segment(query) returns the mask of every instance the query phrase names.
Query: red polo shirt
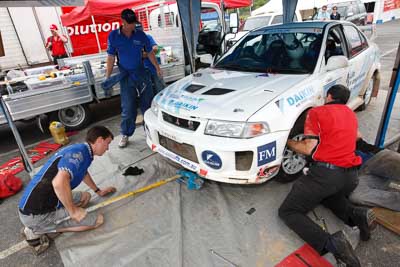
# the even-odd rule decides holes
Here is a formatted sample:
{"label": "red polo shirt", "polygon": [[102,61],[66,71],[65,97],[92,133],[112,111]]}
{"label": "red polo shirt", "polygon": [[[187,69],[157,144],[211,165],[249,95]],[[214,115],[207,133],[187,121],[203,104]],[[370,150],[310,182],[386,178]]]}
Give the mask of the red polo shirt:
{"label": "red polo shirt", "polygon": [[64,46],[64,42],[62,41],[60,37],[50,36],[47,40],[46,47],[50,42],[52,46],[51,48],[52,52],[52,56],[61,56],[67,54]]}
{"label": "red polo shirt", "polygon": [[361,157],[360,157],[355,154],[358,125],[357,119],[355,113],[345,105],[341,104],[328,104],[310,109],[307,115],[304,128],[304,134],[306,135],[319,137],[319,142],[312,157],[315,161],[326,162],[341,167],[349,168],[360,165],[362,161]]}

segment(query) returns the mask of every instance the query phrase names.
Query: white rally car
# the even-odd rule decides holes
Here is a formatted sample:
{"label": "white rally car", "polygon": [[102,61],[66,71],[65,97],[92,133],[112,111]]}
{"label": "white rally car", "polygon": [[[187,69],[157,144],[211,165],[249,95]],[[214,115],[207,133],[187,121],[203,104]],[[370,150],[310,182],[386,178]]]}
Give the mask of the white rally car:
{"label": "white rally car", "polygon": [[278,174],[286,177],[299,174],[306,163],[305,158],[286,149],[287,138],[299,137],[302,132],[306,111],[312,107],[324,104],[325,93],[333,84],[343,84],[351,89],[351,98],[348,104],[353,109],[366,107],[379,87],[379,52],[377,46],[368,40],[356,26],[347,22],[330,21],[328,22],[302,22],[259,28],[251,32],[237,43],[210,68],[202,70],[184,78],[171,85],[155,96],[151,108],[144,115],[147,142],[152,150],[207,179],[223,182],[241,184],[263,183]]}

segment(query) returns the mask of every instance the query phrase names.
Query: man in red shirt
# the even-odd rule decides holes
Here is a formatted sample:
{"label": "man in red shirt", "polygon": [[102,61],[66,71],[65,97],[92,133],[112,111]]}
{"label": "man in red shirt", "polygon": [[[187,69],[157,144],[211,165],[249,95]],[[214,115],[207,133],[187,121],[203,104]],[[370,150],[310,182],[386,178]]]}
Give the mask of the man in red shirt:
{"label": "man in red shirt", "polygon": [[46,49],[52,50],[51,51],[53,59],[55,65],[58,65],[57,59],[65,58],[68,57],[67,53],[65,49],[65,43],[68,41],[66,36],[58,34],[58,27],[54,24],[50,25],[50,30],[52,34],[52,36],[48,37],[46,44]]}
{"label": "man in red shirt", "polygon": [[305,241],[321,254],[328,252],[332,253],[348,266],[361,267],[360,263],[345,235],[342,231],[331,234],[325,231],[308,217],[307,213],[320,204],[328,208],[338,217],[350,226],[357,226],[360,230],[360,238],[365,241],[370,238],[370,232],[376,224],[374,222],[375,216],[372,210],[354,206],[348,199],[349,194],[354,190],[358,183],[357,168],[362,162],[361,158],[355,154],[358,126],[356,115],[346,104],[350,96],[350,92],[344,85],[335,85],[328,90],[325,105],[309,109],[304,127],[305,140],[301,141],[288,140],[287,146],[295,152],[312,156],[313,161],[310,166],[309,172],[298,179],[294,184],[290,192],[279,209],[279,216],[285,223]]}

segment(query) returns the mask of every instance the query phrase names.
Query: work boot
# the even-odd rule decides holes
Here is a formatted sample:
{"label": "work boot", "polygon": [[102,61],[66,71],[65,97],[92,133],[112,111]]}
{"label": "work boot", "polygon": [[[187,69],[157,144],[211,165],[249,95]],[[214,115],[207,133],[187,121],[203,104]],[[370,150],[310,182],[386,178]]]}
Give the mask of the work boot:
{"label": "work boot", "polygon": [[375,220],[376,218],[375,214],[372,209],[363,208],[359,207],[357,207],[353,209],[352,215],[351,217],[355,225],[359,228],[360,232],[360,239],[363,241],[367,241],[370,239],[371,231],[372,231],[376,228],[377,224]]}
{"label": "work boot", "polygon": [[122,135],[122,136],[119,142],[118,146],[121,148],[123,148],[127,146],[129,139],[129,137],[125,135]]}
{"label": "work boot", "polygon": [[330,236],[328,240],[326,245],[326,249],[334,255],[337,260],[339,260],[344,263],[348,267],[361,267],[361,265],[350,243],[347,239],[345,235],[342,231],[338,231]]}
{"label": "work boot", "polygon": [[23,233],[25,237],[26,241],[32,250],[35,255],[37,256],[44,252],[44,251],[48,249],[50,242],[48,238],[45,234],[39,235],[35,234],[30,228],[26,227],[25,226]]}

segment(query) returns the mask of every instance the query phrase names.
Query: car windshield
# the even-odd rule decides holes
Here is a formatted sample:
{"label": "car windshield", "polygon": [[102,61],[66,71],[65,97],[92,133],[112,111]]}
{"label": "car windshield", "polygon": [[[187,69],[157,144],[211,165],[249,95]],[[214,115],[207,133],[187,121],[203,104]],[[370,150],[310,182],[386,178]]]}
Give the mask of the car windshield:
{"label": "car windshield", "polygon": [[271,16],[262,16],[258,17],[251,17],[246,20],[243,29],[243,31],[250,31],[259,27],[266,26],[268,26],[270,22],[271,18]]}
{"label": "car windshield", "polygon": [[264,72],[290,74],[303,74],[312,73],[314,69],[319,56],[322,40],[322,29],[318,28],[304,29],[273,29],[259,30],[252,32],[236,44],[216,63],[214,67],[220,69],[254,72]]}

